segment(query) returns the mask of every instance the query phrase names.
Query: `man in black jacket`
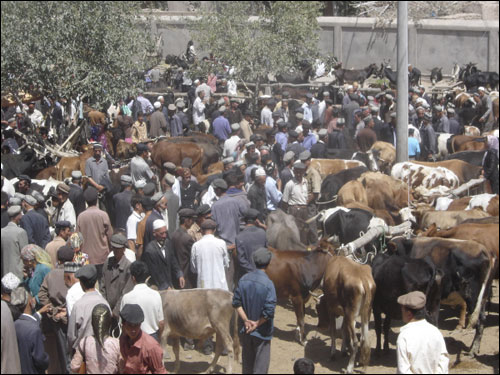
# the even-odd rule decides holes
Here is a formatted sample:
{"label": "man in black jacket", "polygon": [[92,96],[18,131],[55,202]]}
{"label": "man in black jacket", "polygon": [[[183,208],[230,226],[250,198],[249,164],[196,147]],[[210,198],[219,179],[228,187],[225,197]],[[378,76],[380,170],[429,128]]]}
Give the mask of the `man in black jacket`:
{"label": "man in black jacket", "polygon": [[185,284],[184,278],[176,257],[174,253],[171,241],[167,236],[167,230],[165,221],[159,219],[154,221],[153,226],[153,232],[154,240],[148,244],[145,251],[140,259],[146,263],[151,274],[151,278],[153,282],[158,288],[159,291],[174,288],[173,277],[178,278],[180,289],[184,288]]}

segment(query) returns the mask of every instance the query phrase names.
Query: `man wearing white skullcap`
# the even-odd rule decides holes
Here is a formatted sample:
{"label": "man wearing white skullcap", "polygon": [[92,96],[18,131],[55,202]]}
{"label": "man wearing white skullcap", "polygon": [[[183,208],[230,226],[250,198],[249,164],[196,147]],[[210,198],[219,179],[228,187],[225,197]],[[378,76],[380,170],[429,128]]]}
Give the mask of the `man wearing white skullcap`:
{"label": "man wearing white skullcap", "polygon": [[153,222],[153,232],[154,240],[150,241],[140,259],[146,263],[150,272],[152,282],[161,290],[172,289],[176,287],[184,288],[185,282],[182,272],[177,261],[171,241],[167,235],[167,226],[165,220],[158,219]]}
{"label": "man wearing white skullcap", "polygon": [[162,105],[160,101],[154,103],[155,112],[150,116],[150,131],[149,138],[156,138],[161,136],[165,136],[167,129],[167,122],[164,115],[162,111]]}

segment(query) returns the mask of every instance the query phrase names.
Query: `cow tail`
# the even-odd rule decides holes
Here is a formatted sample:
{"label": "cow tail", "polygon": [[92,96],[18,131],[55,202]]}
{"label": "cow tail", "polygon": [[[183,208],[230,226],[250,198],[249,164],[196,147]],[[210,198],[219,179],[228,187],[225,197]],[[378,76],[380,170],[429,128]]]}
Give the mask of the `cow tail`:
{"label": "cow tail", "polygon": [[238,314],[236,310],[236,308],[233,313],[232,321],[233,329],[233,348],[234,360],[238,362],[239,361],[240,349],[240,345],[238,327]]}

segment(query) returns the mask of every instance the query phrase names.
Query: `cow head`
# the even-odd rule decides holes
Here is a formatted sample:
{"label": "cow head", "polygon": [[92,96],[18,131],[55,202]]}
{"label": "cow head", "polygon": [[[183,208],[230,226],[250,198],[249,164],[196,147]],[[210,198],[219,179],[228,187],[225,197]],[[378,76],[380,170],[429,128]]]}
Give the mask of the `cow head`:
{"label": "cow head", "polygon": [[369,170],[374,172],[379,171],[378,160],[379,151],[377,150],[369,150],[366,152],[358,151],[352,155],[352,160],[357,160],[363,162],[365,165]]}

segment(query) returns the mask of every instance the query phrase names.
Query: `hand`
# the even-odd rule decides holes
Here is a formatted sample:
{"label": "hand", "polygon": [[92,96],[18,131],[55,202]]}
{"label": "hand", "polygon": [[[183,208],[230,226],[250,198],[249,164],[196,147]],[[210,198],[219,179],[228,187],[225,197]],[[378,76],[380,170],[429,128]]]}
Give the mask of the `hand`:
{"label": "hand", "polygon": [[38,309],[38,313],[43,314],[50,310],[51,307],[52,309],[52,304],[50,303],[44,306],[39,310]]}
{"label": "hand", "polygon": [[185,281],[184,277],[180,277],[179,280],[179,284],[181,289],[183,289],[185,286]]}
{"label": "hand", "polygon": [[61,308],[59,312],[54,315],[56,316],[54,316],[56,320],[60,320],[61,319],[65,316],[67,315],[67,309],[65,308]]}
{"label": "hand", "polygon": [[100,191],[104,190],[104,186],[102,185],[98,185],[97,188],[98,192],[102,192]]}
{"label": "hand", "polygon": [[479,121],[481,123],[483,123],[485,121],[484,118],[480,118]]}
{"label": "hand", "polygon": [[245,330],[247,334],[248,334],[252,332],[257,328],[258,324],[258,323],[254,321],[249,320],[245,322]]}

